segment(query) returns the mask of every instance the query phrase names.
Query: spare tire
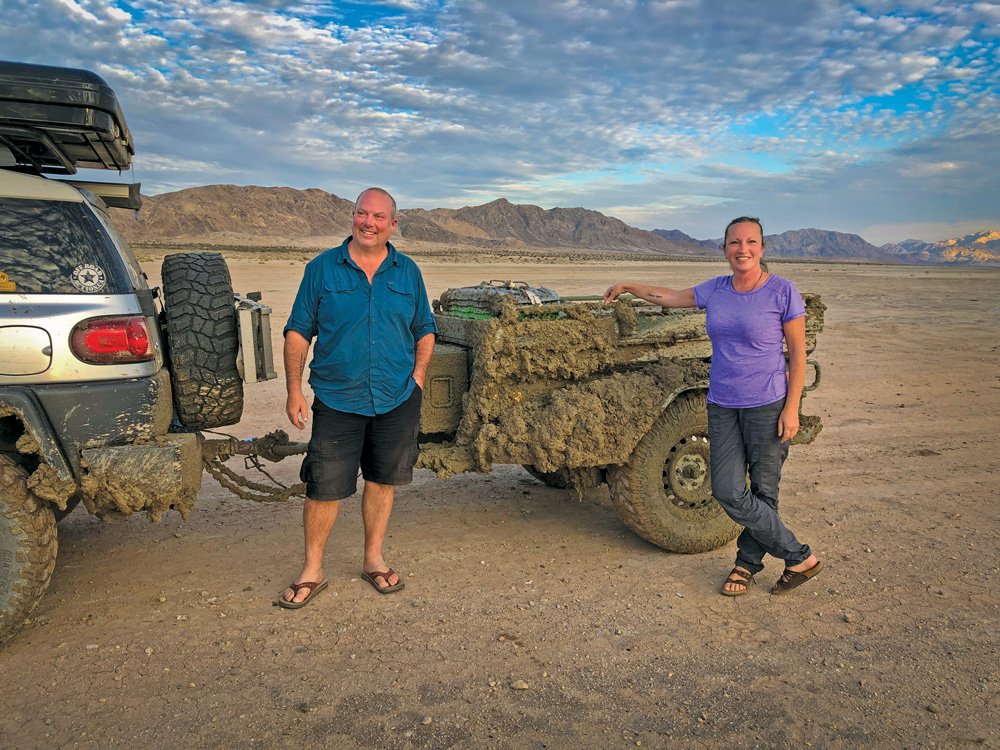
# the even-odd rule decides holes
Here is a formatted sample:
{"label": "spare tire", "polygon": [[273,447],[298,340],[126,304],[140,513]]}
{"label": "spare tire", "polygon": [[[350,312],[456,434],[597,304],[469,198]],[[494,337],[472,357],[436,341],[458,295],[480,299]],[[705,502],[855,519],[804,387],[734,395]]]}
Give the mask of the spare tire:
{"label": "spare tire", "polygon": [[237,423],[241,418],[243,407],[243,384],[237,366],[239,347],[238,326],[230,274],[223,256],[217,253],[181,253],[165,256],[162,266],[162,286],[165,310],[165,327],[176,414],[182,425],[192,429],[211,429]]}

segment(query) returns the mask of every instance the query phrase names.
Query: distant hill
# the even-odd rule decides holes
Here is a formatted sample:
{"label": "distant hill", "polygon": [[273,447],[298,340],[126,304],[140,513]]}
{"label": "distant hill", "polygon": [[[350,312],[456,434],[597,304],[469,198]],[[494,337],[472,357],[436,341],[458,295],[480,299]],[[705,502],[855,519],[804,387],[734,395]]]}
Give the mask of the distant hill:
{"label": "distant hill", "polygon": [[[115,222],[130,242],[157,243],[174,242],[219,244],[306,244],[319,245],[337,242],[350,233],[352,202],[318,189],[296,190],[291,188],[223,185],[211,185],[143,198],[143,207],[137,217],[131,212],[115,211]],[[697,241],[670,241],[648,231],[630,227],[618,219],[583,208],[544,209],[530,205],[515,205],[503,198],[483,205],[456,209],[408,209],[399,212],[399,236],[408,239],[465,245],[564,248],[662,255],[698,255],[703,253]]]}
{"label": "distant hill", "polygon": [[887,252],[917,262],[960,264],[979,264],[1000,265],[1000,231],[982,231],[962,237],[933,243],[910,239],[897,244],[882,245],[882,249]]}
{"label": "distant hill", "polygon": [[[789,258],[844,259],[869,261],[902,262],[909,259],[894,257],[896,254],[868,243],[858,235],[817,229],[790,230],[780,234],[764,235],[767,253],[770,257]],[[653,232],[662,237],[678,241],[685,240],[696,243],[705,251],[712,254],[721,254],[722,238],[710,240],[694,240],[678,230],[667,230],[657,229]]]}
{"label": "distant hill", "polygon": [[569,248],[676,255],[701,255],[702,250],[696,241],[675,241],[663,238],[656,233],[631,227],[620,220],[595,211],[581,208],[561,208],[545,209],[532,205],[516,205],[505,199],[499,199],[483,205],[457,209],[411,210],[401,211],[400,232],[403,237],[428,241],[455,241],[459,239],[528,246]]}
{"label": "distant hill", "polygon": [[[326,247],[340,242],[351,230],[352,202],[320,189],[299,190],[285,187],[211,185],[146,197],[140,213],[113,209],[113,219],[126,238],[135,243]],[[719,257],[721,239],[699,240],[673,229],[642,230],[599,212],[582,208],[542,208],[499,199],[486,204],[455,209],[410,209],[399,211],[399,234],[403,239],[468,247],[569,249],[586,252],[687,257]],[[770,257],[912,263],[953,263],[1000,264],[1000,232],[984,232],[945,242],[930,243],[914,240],[876,247],[857,235],[817,229],[803,229],[765,236]]]}
{"label": "distant hill", "polygon": [[721,240],[697,240],[678,230],[653,229],[653,233],[669,241],[681,243],[692,244],[698,247],[704,252],[711,254],[719,253]]}
{"label": "distant hill", "polygon": [[144,196],[142,208],[135,217],[132,211],[113,211],[115,223],[130,242],[182,242],[216,244],[290,244],[288,240],[307,241],[313,238],[343,237],[350,234],[352,202],[318,189],[297,190],[292,188],[224,185],[209,185],[153,196]]}
{"label": "distant hill", "polygon": [[774,257],[865,260],[894,262],[900,259],[866,241],[858,235],[817,229],[803,229],[787,231],[776,235],[766,235],[765,240],[767,251]]}

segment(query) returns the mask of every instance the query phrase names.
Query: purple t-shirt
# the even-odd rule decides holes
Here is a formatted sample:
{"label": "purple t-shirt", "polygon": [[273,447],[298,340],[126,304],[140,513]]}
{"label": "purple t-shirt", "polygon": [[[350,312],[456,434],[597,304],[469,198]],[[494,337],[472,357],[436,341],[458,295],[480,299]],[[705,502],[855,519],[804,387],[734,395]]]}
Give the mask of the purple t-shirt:
{"label": "purple t-shirt", "polygon": [[710,372],[708,402],[728,408],[750,408],[772,403],[785,397],[787,392],[786,364],[783,352],[783,323],[805,315],[804,301],[792,281],[771,274],[759,288],[750,292],[738,292],[733,288],[731,275],[716,277],[693,287],[697,307],[706,309],[706,327],[713,349]]}

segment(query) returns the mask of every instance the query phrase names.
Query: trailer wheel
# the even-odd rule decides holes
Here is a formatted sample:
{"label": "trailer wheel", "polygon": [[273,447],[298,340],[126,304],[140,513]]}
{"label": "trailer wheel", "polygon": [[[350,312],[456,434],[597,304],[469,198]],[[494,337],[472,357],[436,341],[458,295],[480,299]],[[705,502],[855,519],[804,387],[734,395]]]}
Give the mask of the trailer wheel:
{"label": "trailer wheel", "polygon": [[39,500],[27,487],[27,473],[7,456],[0,455],[0,643],[6,641],[18,631],[38,603],[47,588],[55,565],[57,550],[56,520],[47,502]]}
{"label": "trailer wheel", "polygon": [[706,402],[704,392],[683,394],[673,401],[639,442],[625,465],[609,467],[608,474],[611,499],[622,520],[641,537],[671,552],[696,553],[718,548],[736,537],[742,528],[730,519],[712,496]]}
{"label": "trailer wheel", "polygon": [[231,278],[223,256],[217,253],[182,253],[165,256],[162,266],[162,281],[165,309],[165,325],[175,407],[178,419],[186,428],[209,429],[234,424],[240,420],[243,408],[243,385],[236,363],[239,350],[238,331]]}

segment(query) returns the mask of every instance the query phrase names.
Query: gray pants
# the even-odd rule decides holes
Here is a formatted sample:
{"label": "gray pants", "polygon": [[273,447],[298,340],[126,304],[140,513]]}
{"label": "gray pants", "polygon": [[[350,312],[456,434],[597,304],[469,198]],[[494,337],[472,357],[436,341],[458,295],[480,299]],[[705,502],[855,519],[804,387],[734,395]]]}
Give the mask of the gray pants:
{"label": "gray pants", "polygon": [[[771,404],[747,409],[731,409],[708,403],[708,420],[711,456],[711,477],[714,496],[729,516],[744,529],[737,541],[736,564],[755,574],[763,569],[762,561],[765,553],[784,560],[787,567],[802,562],[812,554],[808,545],[801,544],[794,535],[782,522],[778,514],[778,492],[782,466],[788,454],[788,443],[781,443],[777,433],[777,421],[784,404],[783,399]],[[746,479],[749,472],[749,489]]]}

